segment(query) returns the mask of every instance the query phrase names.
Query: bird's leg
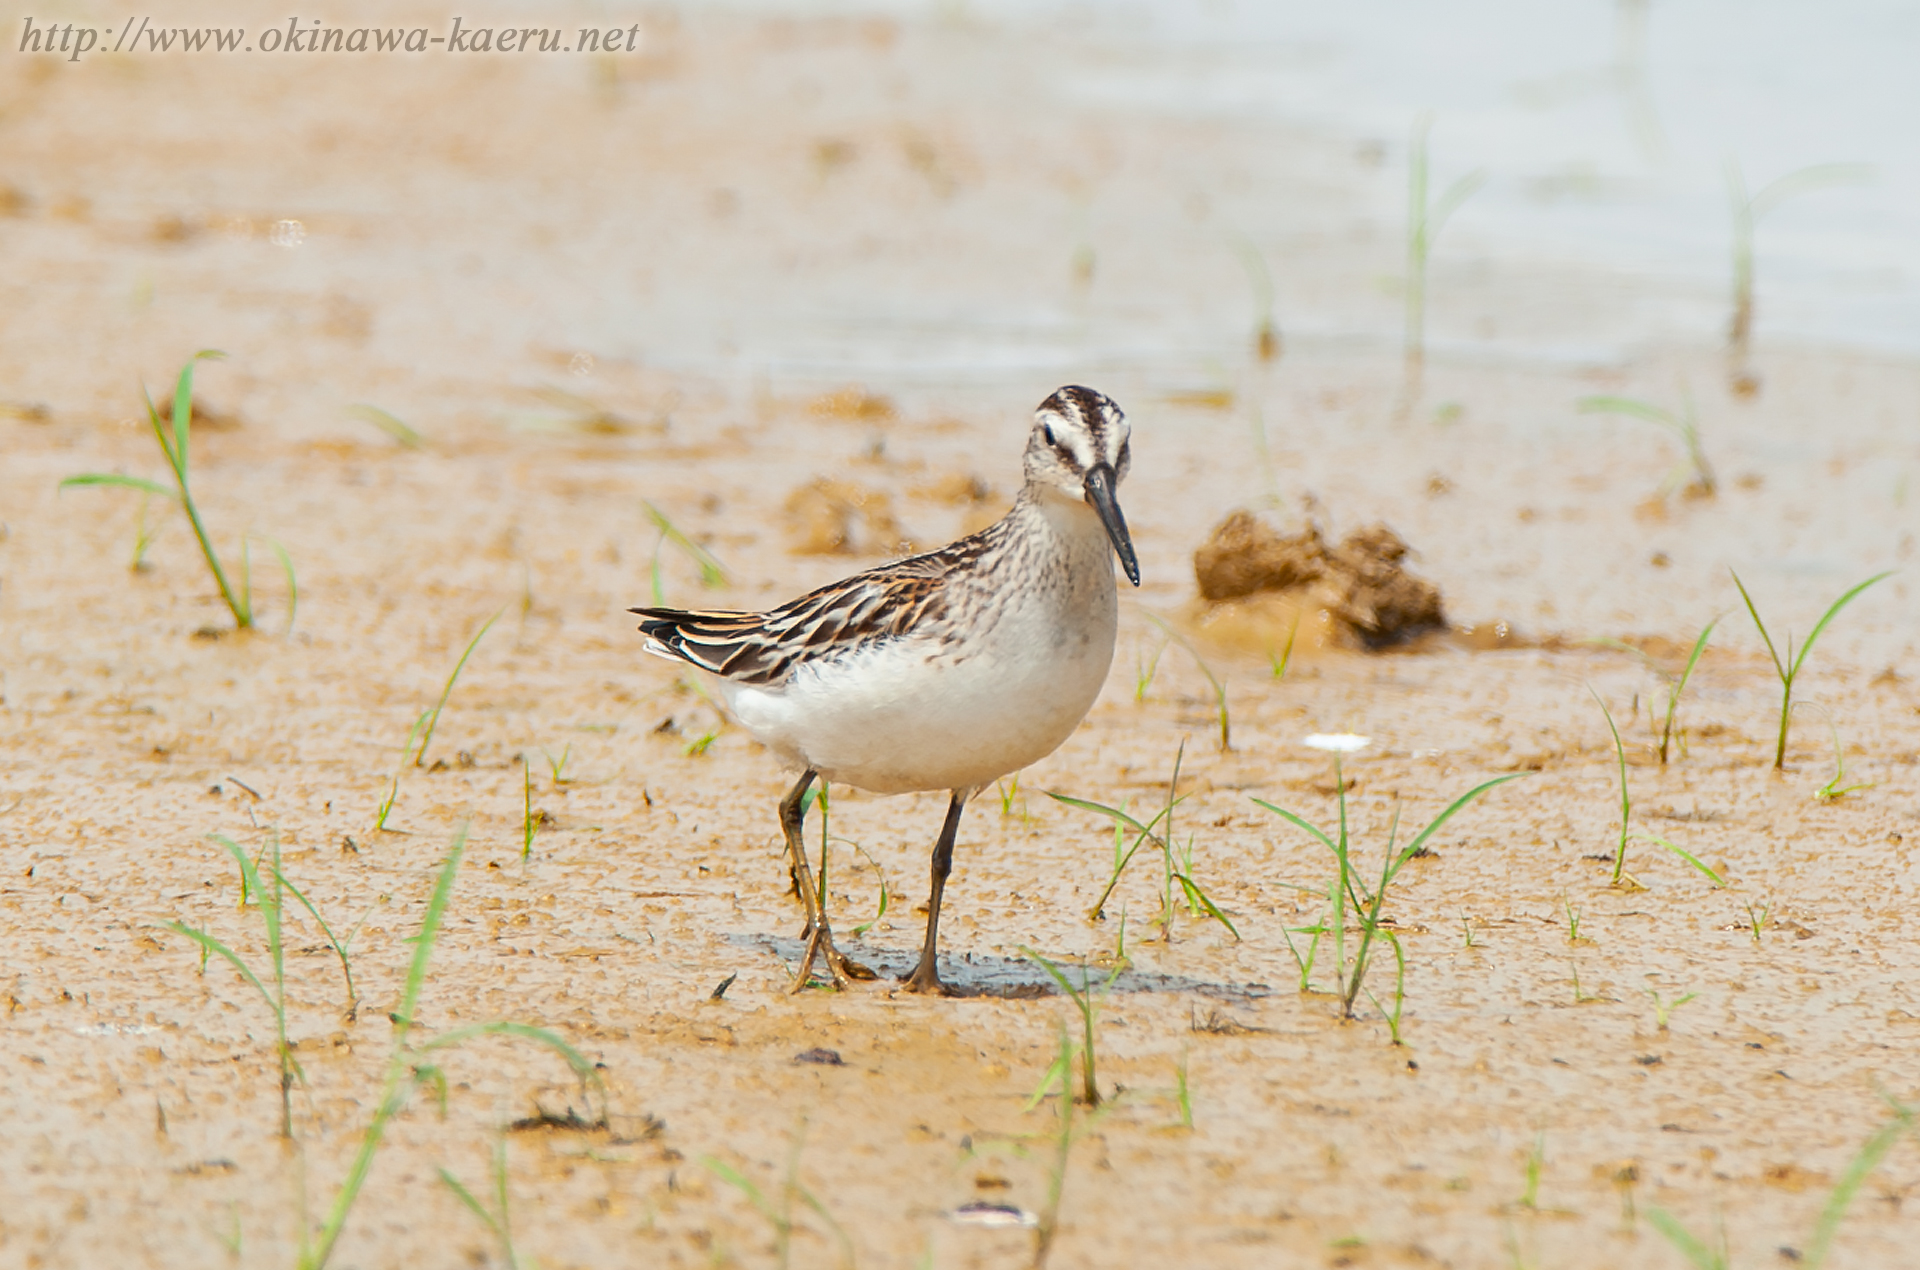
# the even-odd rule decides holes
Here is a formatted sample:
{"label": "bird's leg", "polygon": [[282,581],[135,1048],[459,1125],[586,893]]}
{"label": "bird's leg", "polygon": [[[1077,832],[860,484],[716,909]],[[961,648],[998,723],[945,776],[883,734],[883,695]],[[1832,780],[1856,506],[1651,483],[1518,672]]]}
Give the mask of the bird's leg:
{"label": "bird's leg", "polygon": [[951,795],[950,805],[931,861],[931,884],[925,940],[919,963],[905,984],[908,991],[952,995],[951,991],[940,979],[937,964],[937,930],[945,882],[951,869],[953,851],[959,820],[971,790],[954,790]]}
{"label": "bird's leg", "polygon": [[818,774],[810,769],[805,771],[779,805],[779,815],[788,853],[788,863],[793,893],[801,897],[806,914],[806,925],[802,933],[802,939],[812,936],[815,923],[815,895],[803,840],[805,813],[805,796]]}
{"label": "bird's leg", "polygon": [[798,994],[809,982],[816,957],[823,957],[835,987],[844,988],[848,978],[871,979],[876,977],[871,969],[847,957],[834,945],[823,901],[816,889],[803,838],[805,794],[818,774],[812,769],[805,771],[780,805],[780,817],[788,848],[790,871],[807,913],[807,921],[801,937],[807,942],[793,991]]}

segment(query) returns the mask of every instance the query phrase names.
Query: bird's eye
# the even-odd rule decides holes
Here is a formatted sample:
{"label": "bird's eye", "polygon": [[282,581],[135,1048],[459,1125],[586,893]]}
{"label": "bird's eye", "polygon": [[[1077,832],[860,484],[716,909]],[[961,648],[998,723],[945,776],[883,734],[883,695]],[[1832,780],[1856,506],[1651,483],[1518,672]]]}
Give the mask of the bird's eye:
{"label": "bird's eye", "polygon": [[1057,444],[1056,439],[1050,424],[1043,424],[1042,429],[1043,438],[1048,446],[1053,446]]}

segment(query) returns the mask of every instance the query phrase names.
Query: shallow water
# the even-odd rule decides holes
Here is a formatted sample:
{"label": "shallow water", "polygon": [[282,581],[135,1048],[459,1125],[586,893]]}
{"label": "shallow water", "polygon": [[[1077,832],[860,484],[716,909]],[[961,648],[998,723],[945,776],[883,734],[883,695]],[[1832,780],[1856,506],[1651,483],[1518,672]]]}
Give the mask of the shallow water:
{"label": "shallow water", "polygon": [[[1017,112],[1042,136],[1058,116],[1132,131],[1136,141],[1061,154],[1052,207],[1004,205],[963,229],[977,249],[1005,229],[1052,240],[1063,280],[1068,255],[1089,247],[1104,264],[1148,247],[1163,258],[1149,281],[1131,259],[1082,306],[1031,285],[901,261],[911,298],[868,287],[841,305],[809,270],[785,271],[750,324],[730,324],[720,340],[743,367],[924,375],[1011,373],[1111,357],[1191,366],[1211,344],[1244,338],[1250,301],[1231,243],[1250,241],[1272,262],[1281,328],[1294,337],[1388,345],[1400,337],[1398,306],[1356,304],[1285,256],[1336,218],[1373,239],[1364,259],[1340,262],[1337,291],[1379,292],[1402,271],[1408,133],[1421,112],[1432,112],[1432,195],[1476,168],[1490,179],[1458,212],[1435,248],[1432,345],[1462,353],[1603,362],[1659,342],[1715,343],[1727,325],[1731,240],[1727,163],[1737,161],[1749,192],[1810,164],[1865,163],[1869,176],[1788,200],[1761,222],[1757,242],[1761,337],[1920,352],[1920,155],[1908,133],[1920,110],[1920,14],[1888,0],[1848,0],[1836,5],[1608,2],[1545,6],[1498,0],[1439,5],[1387,0],[1338,5],[1159,2],[1130,4],[837,4],[836,13],[898,16],[906,41],[951,44],[949,61],[975,73],[923,76],[895,90],[903,119],[943,106],[979,120]],[[699,323],[649,345],[677,362],[712,364],[716,331]],[[1198,142],[1180,153],[1153,153],[1152,129],[1183,126]],[[1452,312],[1443,287],[1475,291],[1477,313]],[[801,13],[794,4],[754,3],[745,12]],[[1521,281],[1550,281],[1553,296],[1527,295]],[[778,293],[788,284],[808,290],[818,307]]]}

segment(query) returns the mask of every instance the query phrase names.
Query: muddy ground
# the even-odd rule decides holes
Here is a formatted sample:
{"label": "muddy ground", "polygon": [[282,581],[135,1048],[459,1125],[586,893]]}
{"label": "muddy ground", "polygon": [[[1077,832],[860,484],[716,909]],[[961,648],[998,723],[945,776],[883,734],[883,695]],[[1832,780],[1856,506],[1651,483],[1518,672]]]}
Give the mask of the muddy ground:
{"label": "muddy ground", "polygon": [[[464,829],[466,848],[414,1021],[417,1038],[498,1019],[549,1028],[597,1065],[598,1093],[532,1042],[482,1038],[444,1056],[445,1106],[424,1090],[395,1121],[332,1258],[338,1267],[504,1265],[503,1249],[436,1171],[493,1203],[488,1159],[504,1134],[514,1247],[543,1266],[774,1264],[779,1229],[724,1172],[751,1181],[774,1214],[792,1177],[793,1265],[1019,1266],[1035,1259],[1035,1231],[965,1220],[976,1202],[1058,1217],[1050,1265],[1682,1266],[1646,1216],[1657,1206],[1749,1267],[1799,1259],[1850,1159],[1920,1085],[1912,941],[1920,736],[1909,573],[1873,587],[1826,632],[1806,667],[1784,772],[1772,767],[1779,687],[1726,571],[1737,567],[1776,630],[1803,633],[1848,585],[1911,559],[1920,366],[1761,342],[1759,397],[1734,399],[1707,344],[1570,367],[1437,356],[1413,402],[1385,342],[1291,339],[1276,363],[1254,358],[1233,259],[1148,230],[1194,220],[1184,188],[1149,197],[1167,169],[1228,187],[1275,164],[1312,210],[1266,243],[1300,306],[1394,312],[1362,278],[1393,267],[1392,228],[1367,214],[1371,175],[1336,139],[1059,111],[979,90],[1043,58],[976,27],[655,16],[635,58],[272,64],[261,59],[4,61],[0,470],[0,1265],[285,1266],[332,1201],[382,1093],[403,979],[438,866]],[[1128,598],[1108,691],[1064,748],[967,812],[943,929],[951,979],[984,995],[929,1001],[880,982],[790,995],[800,909],[787,893],[772,809],[790,777],[640,645],[624,609],[654,594],[699,606],[765,606],[913,543],[935,546],[1005,506],[1031,406],[1068,379],[1112,392],[1135,421],[1135,472],[1122,493],[1147,582]],[[1090,337],[1079,362],[915,368],[853,380],[823,361],[754,359],[754,318],[947,280],[1020,294],[1028,283],[1109,331],[1158,286],[1206,320],[1187,349],[1151,358]],[[1230,507],[1327,532],[1391,524],[1463,633],[1380,654],[1323,646],[1311,623],[1277,679],[1271,621],[1201,607],[1191,555]],[[1407,954],[1396,1044],[1389,959],[1351,1022],[1340,1019],[1324,945],[1306,990],[1286,933],[1318,920],[1332,857],[1253,798],[1327,824],[1338,815],[1332,762],[1303,739],[1343,731],[1371,738],[1344,766],[1355,842],[1376,863],[1391,819],[1419,826],[1480,781],[1524,771],[1453,818],[1397,880],[1384,909]],[[834,793],[833,904],[844,928],[880,916],[856,946],[885,968],[911,958],[942,799]],[[194,488],[230,568],[250,532],[259,629],[236,634],[180,514],[125,490],[56,488],[82,471],[165,476],[138,402],[204,346]],[[162,923],[205,929],[266,972],[266,936],[214,834],[283,849],[286,875],[350,943],[358,1013],[313,920],[290,909],[286,982],[300,1083],[283,1142],[272,1014],[240,976]],[[1142,856],[1091,924],[1114,844],[1102,822],[1045,794],[1157,808],[1184,742],[1176,833],[1236,930],[1161,909],[1162,866]],[[1100,971],[1128,958],[1096,1020],[1100,1111],[1081,1106],[1061,1171],[1058,1098],[1034,1102],[1072,1008],[1022,950]],[[1478,270],[1436,262],[1435,323],[1605,320],[1614,290]],[[1920,1148],[1899,1141],[1853,1198],[1831,1265],[1896,1266],[1911,1249]],[[1711,499],[1661,491],[1678,450],[1646,425],[1576,414],[1588,393],[1668,399],[1690,384],[1722,486]],[[1614,751],[1593,690],[1623,729],[1636,830],[1685,846],[1724,886],[1644,839],[1611,885],[1621,811]],[[1722,619],[1681,705],[1685,743],[1658,764],[1650,713],[1701,626]],[[674,359],[647,350],[709,313],[738,315],[739,348]],[[402,748],[473,634],[493,616],[414,767]],[[720,560],[717,588],[656,529],[649,503]],[[1072,208],[1089,187],[1110,210],[1089,267]],[[1173,623],[1225,684],[1231,748],[1207,677],[1148,615]],[[349,408],[366,402],[425,438],[410,449]],[[1838,735],[1851,794],[1823,802]],[[297,566],[296,612],[267,539]]]}

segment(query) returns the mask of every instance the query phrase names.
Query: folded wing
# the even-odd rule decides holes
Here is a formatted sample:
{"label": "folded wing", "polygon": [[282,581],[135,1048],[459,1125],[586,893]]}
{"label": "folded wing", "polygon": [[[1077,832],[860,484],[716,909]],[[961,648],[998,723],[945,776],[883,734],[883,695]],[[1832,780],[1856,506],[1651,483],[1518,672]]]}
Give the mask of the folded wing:
{"label": "folded wing", "polygon": [[637,608],[629,610],[643,617],[639,630],[648,637],[647,650],[743,683],[764,684],[781,682],[802,662],[839,656],[873,642],[914,632],[925,635],[944,613],[944,568],[927,568],[935,557],[918,557],[838,582],[764,613]]}

